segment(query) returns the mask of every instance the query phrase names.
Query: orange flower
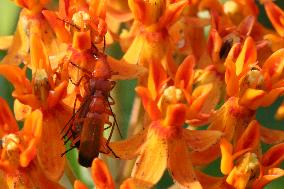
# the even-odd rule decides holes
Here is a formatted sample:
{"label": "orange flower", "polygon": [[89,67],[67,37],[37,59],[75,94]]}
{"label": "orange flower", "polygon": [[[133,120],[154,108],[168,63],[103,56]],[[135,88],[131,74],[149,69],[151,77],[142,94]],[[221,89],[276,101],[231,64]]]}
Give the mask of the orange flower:
{"label": "orange flower", "polygon": [[[140,27],[138,33],[133,33],[136,37],[127,51],[124,55],[122,60],[128,63],[133,64],[137,64],[137,63],[146,67],[151,64],[157,64],[161,63],[166,70],[170,73],[174,73],[176,70],[176,66],[172,59],[172,53],[170,40],[167,28],[171,25],[177,20],[183,9],[186,6],[187,2],[186,0],[179,1],[171,3],[165,0],[160,0],[158,1],[129,1],[129,6],[135,17],[135,21],[132,27]],[[140,23],[137,25],[136,21]]]}
{"label": "orange flower", "polygon": [[[263,155],[261,155],[261,151],[258,151],[260,139],[260,126],[257,121],[253,120],[248,126],[245,130],[243,134],[239,137],[237,141],[234,150],[232,145],[225,139],[222,140],[220,144],[222,155],[221,166],[221,170],[223,174],[227,175],[226,182],[234,187],[238,189],[244,189],[251,185],[253,188],[258,189],[262,188],[274,179],[284,175],[284,171],[278,168],[274,168],[284,159],[282,152],[284,148],[283,144],[276,145],[269,150]],[[275,158],[270,158],[273,156]],[[236,162],[236,165],[233,163]]]}
{"label": "orange flower", "polygon": [[42,114],[40,110],[36,110],[32,112],[28,117],[27,115],[23,128],[19,130],[14,117],[9,108],[7,103],[0,97],[0,138],[1,143],[0,158],[0,179],[5,179],[0,183],[1,187],[14,188],[15,186],[19,187],[28,188],[32,188],[36,187],[43,188],[62,188],[60,185],[47,179],[40,168],[37,163],[37,151],[39,147],[40,139],[42,135]]}
{"label": "orange flower", "polygon": [[[109,145],[121,159],[132,159],[138,155],[134,168],[132,172],[133,182],[143,181],[148,188],[157,183],[163,174],[165,169],[168,168],[174,180],[179,184],[187,188],[191,187],[198,188],[202,187],[196,178],[191,161],[191,153],[188,148],[197,153],[203,152],[216,144],[222,135],[221,132],[201,130],[201,131],[184,129],[183,126],[188,116],[193,119],[194,114],[198,116],[198,110],[194,111],[194,107],[198,108],[200,104],[204,100],[205,96],[200,92],[196,99],[192,98],[188,93],[192,90],[194,57],[188,57],[185,61],[179,68],[174,82],[175,86],[166,86],[166,82],[169,80],[163,68],[160,64],[151,64],[149,72],[148,88],[140,87],[136,88],[137,93],[141,96],[144,108],[150,117],[151,122],[147,128],[140,133],[127,140],[118,142],[114,142]],[[187,101],[191,103],[192,108],[185,106]],[[193,103],[197,100],[197,104]]]}
{"label": "orange flower", "polygon": [[65,158],[60,156],[60,154],[66,151],[60,136],[60,132],[65,124],[66,124],[71,112],[63,105],[61,101],[65,96],[66,92],[67,82],[56,79],[53,77],[55,73],[52,69],[47,56],[45,47],[43,43],[36,32],[31,32],[31,66],[33,74],[33,78],[31,82],[26,78],[25,69],[23,70],[15,65],[0,64],[0,74],[9,80],[13,84],[15,88],[12,95],[16,98],[14,105],[17,118],[22,119],[29,115],[32,110],[39,109],[43,112],[43,136],[40,138],[38,146],[38,155],[37,157],[40,165],[49,179],[58,181],[57,180],[63,175]]}
{"label": "orange flower", "polygon": [[282,59],[284,51],[283,50],[279,50],[272,54],[264,63],[261,69],[257,64],[257,56],[256,47],[252,38],[248,37],[245,41],[243,46],[240,51],[238,45],[234,45],[229,54],[225,62],[226,66],[226,73],[225,78],[227,85],[227,94],[230,96],[237,96],[240,98],[239,103],[251,109],[255,109],[261,106],[268,106],[272,104],[284,91],[283,83],[281,79],[281,74],[283,69],[284,63]]}
{"label": "orange flower", "polygon": [[7,64],[19,65],[21,62],[26,64],[29,60],[30,54],[29,54],[31,46],[30,41],[30,33],[34,31],[34,28],[37,28],[39,30],[37,32],[41,39],[44,43],[48,54],[51,55],[59,50],[60,46],[56,41],[53,33],[51,29],[41,13],[41,11],[44,7],[50,0],[14,0],[16,4],[24,8],[21,10],[17,25],[17,28],[14,36],[10,36],[10,40],[6,41],[7,36],[0,36],[1,41],[4,40],[2,46],[5,44],[8,51],[7,55],[1,60],[2,63]]}
{"label": "orange flower", "polygon": [[102,43],[107,30],[105,19],[106,10],[105,6],[105,1],[101,0],[97,0],[89,2],[81,1],[73,1],[67,2],[63,0],[60,0],[59,5],[59,13],[54,13],[53,11],[45,10],[44,9],[43,14],[50,24],[54,30],[57,36],[61,41],[69,44],[72,43],[72,47],[80,50],[84,50],[91,49],[92,45]]}
{"label": "orange flower", "polygon": [[270,0],[262,0],[262,2],[264,5],[265,10],[268,17],[270,21],[274,28],[275,28],[276,32],[271,32],[271,33],[264,36],[264,39],[270,41],[270,46],[273,51],[275,51],[279,49],[284,47],[283,45],[284,27],[283,22],[282,24],[281,18],[284,14],[283,10]]}

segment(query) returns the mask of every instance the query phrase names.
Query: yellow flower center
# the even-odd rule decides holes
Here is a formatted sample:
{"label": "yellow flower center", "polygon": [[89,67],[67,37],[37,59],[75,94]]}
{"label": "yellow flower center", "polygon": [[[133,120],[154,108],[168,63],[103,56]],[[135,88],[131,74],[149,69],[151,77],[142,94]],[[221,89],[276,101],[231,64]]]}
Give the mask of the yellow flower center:
{"label": "yellow flower center", "polygon": [[252,67],[248,72],[244,78],[241,82],[242,85],[241,85],[243,89],[249,88],[258,89],[262,89],[263,87],[264,81],[264,77],[259,69],[255,67]]}
{"label": "yellow flower center", "polygon": [[19,150],[20,139],[17,135],[13,134],[7,134],[9,135],[5,135],[2,139],[2,144],[1,148],[4,150],[5,154],[4,156],[1,156],[1,161],[9,161],[9,165],[14,166],[12,167],[16,167],[19,165],[20,149]]}
{"label": "yellow flower center", "polygon": [[35,72],[34,77],[34,91],[33,91],[36,96],[43,102],[45,102],[48,96],[49,92],[51,88],[49,83],[48,81],[48,77],[46,71],[43,69],[39,69]]}
{"label": "yellow flower center", "polygon": [[183,100],[184,100],[184,98],[182,90],[175,87],[175,86],[171,86],[165,89],[163,94],[165,98],[166,101],[171,103],[175,103],[180,102]]}
{"label": "yellow flower center", "polygon": [[234,1],[229,0],[231,1],[226,1],[224,4],[224,12],[227,14],[234,14],[238,12],[239,8],[238,4]]}
{"label": "yellow flower center", "polygon": [[168,105],[173,104],[181,103],[183,102],[185,98],[184,99],[183,91],[181,89],[177,88],[174,86],[169,86],[164,90],[163,94],[160,99],[158,103],[158,106],[161,111],[162,112],[164,113],[163,117],[166,116],[166,112]]}
{"label": "yellow flower center", "polygon": [[18,149],[18,145],[20,141],[19,137],[17,135],[13,134],[7,134],[9,135],[5,135],[2,139],[2,148],[5,148],[9,153],[9,151],[13,151],[17,149]]}
{"label": "yellow flower center", "polygon": [[72,17],[72,22],[77,26],[81,28],[79,29],[87,29],[88,25],[86,21],[89,21],[90,20],[90,16],[87,12],[83,11],[79,11],[75,13],[74,13]]}

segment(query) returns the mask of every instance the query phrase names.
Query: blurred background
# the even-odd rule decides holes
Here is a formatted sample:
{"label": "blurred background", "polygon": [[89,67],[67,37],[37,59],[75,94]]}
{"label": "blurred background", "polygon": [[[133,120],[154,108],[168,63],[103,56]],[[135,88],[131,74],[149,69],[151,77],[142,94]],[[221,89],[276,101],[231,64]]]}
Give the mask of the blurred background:
{"label": "blurred background", "polygon": [[[135,96],[134,89],[136,85],[135,79],[130,81],[118,81],[116,87],[114,94],[116,101],[115,110],[118,117],[119,124],[124,139],[127,135],[127,130],[129,119],[134,97]],[[0,0],[0,35],[11,35],[14,33],[17,23],[20,8],[14,5],[13,1],[7,0]],[[257,118],[260,123],[267,127],[276,129],[282,128],[284,131],[284,122],[275,120],[274,115],[277,108],[284,98],[277,100],[271,107],[258,109],[257,114]],[[89,187],[93,187],[92,181],[89,174],[89,170],[78,165],[77,160],[77,154],[75,149],[67,155],[75,176],[79,179],[86,183]],[[13,99],[11,95],[13,88],[4,78],[0,76],[0,96],[6,99],[12,110],[13,108]],[[204,169],[204,172],[211,175],[218,176],[222,175],[220,171],[219,172],[220,158]],[[166,172],[161,180],[155,188],[161,189],[166,188],[173,184],[172,180],[167,172]],[[108,54],[116,58],[120,58],[122,55],[119,44],[116,43],[107,49]],[[280,178],[269,184],[265,189],[284,189],[284,178]],[[119,165],[117,161],[109,161],[109,166],[114,177],[120,174]],[[260,16],[258,20],[267,27],[271,27],[263,7],[259,5],[261,12]],[[68,188],[72,188],[72,187],[66,176],[62,180],[62,184]],[[284,0],[277,0],[276,2],[280,7],[284,8]],[[6,53],[0,50],[0,60]],[[267,145],[263,145],[263,150],[264,152],[270,147]],[[284,164],[282,164],[282,168],[284,168]]]}

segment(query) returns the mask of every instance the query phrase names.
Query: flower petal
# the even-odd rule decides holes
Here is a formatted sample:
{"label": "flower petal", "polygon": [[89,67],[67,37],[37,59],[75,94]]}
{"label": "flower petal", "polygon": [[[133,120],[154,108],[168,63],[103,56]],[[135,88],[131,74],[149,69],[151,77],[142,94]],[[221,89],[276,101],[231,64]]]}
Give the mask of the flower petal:
{"label": "flower petal", "polygon": [[200,171],[196,171],[196,173],[197,177],[201,184],[204,189],[233,189],[230,185],[226,183],[225,178],[226,177],[216,177],[208,175]]}
{"label": "flower petal", "polygon": [[245,41],[240,53],[237,59],[235,65],[236,63],[236,74],[239,75],[245,68],[251,64],[255,63],[257,59],[257,53],[255,44],[254,40],[250,37],[248,37]]}
{"label": "flower petal", "polygon": [[262,99],[264,98],[266,94],[265,91],[256,89],[248,88],[241,97],[239,101],[239,102],[241,105],[249,107],[249,108],[254,110],[258,108],[264,102],[266,102]]}
{"label": "flower petal", "polygon": [[120,189],[149,189],[148,185],[146,185],[148,184],[140,180],[132,178],[129,178],[127,179],[121,184]]}
{"label": "flower petal", "polygon": [[233,168],[234,164],[233,166],[233,147],[231,143],[230,143],[225,139],[221,139],[220,145],[222,157],[221,160],[221,172],[226,175],[230,173]]}
{"label": "flower petal", "polygon": [[1,61],[2,64],[8,64],[19,65],[20,63],[25,61],[29,52],[29,41],[26,30],[26,25],[27,19],[24,15],[23,17],[24,11],[22,11],[19,17],[19,19],[16,31],[14,35],[12,44],[11,45],[8,50],[7,54]]}
{"label": "flower petal", "polygon": [[80,181],[79,180],[75,180],[74,185],[74,189],[88,189],[88,187]]}
{"label": "flower petal", "polygon": [[284,49],[279,49],[270,56],[265,62],[262,67],[262,71],[264,74],[265,81],[268,88],[271,88],[273,84],[277,82],[279,80],[284,69]]}
{"label": "flower petal", "polygon": [[136,64],[129,64],[122,59],[123,60],[119,60],[119,61],[109,56],[107,60],[110,65],[111,69],[114,73],[112,76],[112,79],[117,80],[119,79],[120,80],[132,79],[139,78],[143,76],[147,73],[147,69],[144,67],[140,65]]}
{"label": "flower petal", "polygon": [[190,148],[195,151],[202,151],[206,150],[220,141],[220,140],[223,135],[223,133],[219,131],[205,130],[195,130],[183,129],[183,137],[185,140],[189,148]]}
{"label": "flower petal", "polygon": [[[67,43],[71,43],[71,36],[69,32],[65,29],[65,23],[59,19],[57,15],[51,11],[47,10],[43,10],[42,13],[54,31],[56,35],[57,38],[63,42]],[[64,1],[59,1],[62,2]]]}
{"label": "flower petal", "polygon": [[43,116],[41,111],[39,110],[35,110],[29,115],[25,121],[23,129],[20,131],[25,143],[27,143],[27,145],[23,151],[20,155],[20,163],[22,167],[27,167],[32,159],[36,156],[36,149],[42,133],[42,118]]}
{"label": "flower petal", "polygon": [[42,136],[38,144],[37,155],[37,159],[39,164],[47,178],[53,181],[58,181],[61,177],[63,175],[65,163],[65,156],[62,157],[61,155],[65,150],[64,144],[62,139],[61,138],[60,134],[61,130],[60,124],[58,119],[59,119],[55,113],[54,114],[50,113],[45,113],[43,120]]}
{"label": "flower petal", "polygon": [[246,149],[256,150],[259,146],[260,140],[260,127],[259,123],[255,120],[254,120],[252,121],[251,121],[243,133],[238,140],[236,144],[235,151],[235,152],[239,152]]}
{"label": "flower petal", "polygon": [[10,109],[8,104],[7,103],[4,99],[0,97],[0,137],[2,137],[7,134],[10,133],[14,133],[18,131],[18,126],[14,117]]}
{"label": "flower petal", "polygon": [[280,143],[280,144],[275,145],[268,150],[263,156],[261,161],[263,166],[268,167],[273,167],[279,165],[284,159],[284,143]]}
{"label": "flower petal", "polygon": [[189,152],[187,148],[186,142],[181,138],[180,139],[176,139],[170,140],[167,141],[168,145],[168,168],[170,173],[175,181],[180,185],[187,188],[201,189],[202,187],[197,178],[194,171],[190,158]]}
{"label": "flower petal", "polygon": [[138,64],[140,62],[140,58],[142,53],[144,44],[146,43],[145,39],[142,35],[138,33],[136,37],[129,48],[128,49],[126,53],[124,54],[123,59],[124,60],[128,63],[131,64]]}
{"label": "flower petal", "polygon": [[232,97],[231,98],[227,100],[214,116],[212,123],[210,124],[208,129],[213,130],[218,130],[224,132],[225,138],[229,140],[229,142],[232,138],[234,134],[236,128],[241,127],[242,127],[247,124],[247,123],[251,118],[253,116],[254,112],[249,110],[248,109],[243,107],[238,104],[238,98]]}
{"label": "flower petal", "polygon": [[62,186],[57,182],[52,181],[45,177],[45,176],[39,166],[33,162],[34,163],[31,163],[26,171],[26,172],[31,179],[34,184],[34,188],[47,189],[64,189],[64,187]]}
{"label": "flower petal", "polygon": [[109,145],[110,147],[115,153],[119,158],[128,160],[133,159],[140,153],[141,149],[142,146],[145,141],[147,133],[147,130],[145,129],[137,134],[125,140],[116,142],[110,142]]}
{"label": "flower petal", "polygon": [[269,169],[267,174],[262,177],[261,178],[256,180],[253,184],[252,189],[260,189],[265,187],[263,186],[265,186],[271,182],[275,179],[280,178],[278,177],[284,176],[284,170],[283,170],[279,168],[271,168],[273,169]]}
{"label": "flower petal", "polygon": [[107,166],[104,162],[104,161],[97,158],[95,158],[92,163],[91,170],[91,174],[96,187],[96,188],[101,189],[113,189],[115,188],[113,179],[109,171]]}
{"label": "flower petal", "polygon": [[1,64],[0,67],[0,74],[4,76],[7,80],[12,83],[15,88],[15,90],[19,91],[19,93],[31,93],[32,91],[32,87],[29,80],[26,78],[25,71],[18,67],[19,66],[13,65]]}
{"label": "flower petal", "polygon": [[143,149],[137,159],[133,169],[132,172],[131,176],[136,179],[141,180],[148,183],[149,187],[153,186],[155,184],[159,181],[163,174],[166,168],[167,164],[168,151],[166,141],[158,136],[154,131],[150,129],[145,143]]}
{"label": "flower petal", "polygon": [[269,144],[278,144],[284,142],[284,131],[280,130],[271,129],[261,126],[260,129],[261,135],[261,139],[264,143]]}
{"label": "flower petal", "polygon": [[266,1],[264,4],[265,9],[268,16],[271,22],[275,29],[282,38],[284,35],[284,27],[283,23],[284,13],[280,8],[271,1]]}
{"label": "flower petal", "polygon": [[157,99],[155,98],[160,94],[160,90],[163,86],[164,85],[166,80],[167,80],[167,75],[165,70],[161,64],[160,62],[152,62],[149,66],[148,86],[148,88],[150,92],[153,99]]}
{"label": "flower petal", "polygon": [[12,36],[0,36],[0,50],[7,50],[12,44],[14,37]]}
{"label": "flower petal", "polygon": [[194,69],[193,69],[195,65],[195,59],[193,55],[190,55],[186,57],[181,65],[179,65],[178,69],[175,76],[175,84],[174,84],[176,87],[185,89],[188,93],[191,93],[191,90],[194,77]]}
{"label": "flower petal", "polygon": [[63,99],[67,92],[66,89],[67,91],[67,83],[68,82],[64,81],[60,83],[55,87],[55,89],[54,90],[50,90],[49,93],[47,100],[48,106],[50,108],[54,107],[55,106]]}
{"label": "flower petal", "polygon": [[177,2],[168,5],[165,12],[164,13],[160,18],[159,21],[159,25],[161,28],[170,26],[172,24],[178,19],[186,5],[187,5],[188,1],[186,0],[181,0],[179,1],[175,1]]}
{"label": "flower petal", "polygon": [[152,121],[157,120],[161,118],[161,113],[157,106],[156,102],[152,99],[150,92],[148,89],[148,88],[137,86],[135,89],[139,96],[141,97],[144,108],[150,117]]}
{"label": "flower petal", "polygon": [[197,166],[202,165],[207,165],[218,158],[220,154],[220,150],[219,143],[216,143],[207,149],[202,151],[194,151],[190,152],[190,157],[192,164]]}
{"label": "flower petal", "polygon": [[14,104],[14,111],[16,120],[22,120],[28,116],[32,111],[32,107],[28,105],[26,105],[22,103],[17,99],[15,99]]}

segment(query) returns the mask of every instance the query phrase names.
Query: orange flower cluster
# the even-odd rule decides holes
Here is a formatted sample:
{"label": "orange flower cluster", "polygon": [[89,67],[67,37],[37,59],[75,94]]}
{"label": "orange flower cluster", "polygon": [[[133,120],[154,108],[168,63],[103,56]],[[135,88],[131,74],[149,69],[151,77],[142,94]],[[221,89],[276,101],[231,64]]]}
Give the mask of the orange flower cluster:
{"label": "orange flower cluster", "polygon": [[[4,99],[0,98],[0,188],[64,188],[59,182],[68,166],[64,154],[76,147],[79,152],[79,163],[84,166],[91,167],[91,175],[97,188],[104,189],[114,189],[116,184],[122,189],[135,189],[152,188],[157,184],[167,169],[175,183],[173,187],[193,189],[244,189],[249,188],[260,189],[273,180],[284,175],[284,170],[279,167],[284,159],[284,131],[267,128],[256,120],[256,113],[259,107],[269,107],[284,94],[284,11],[271,0],[261,0],[260,4],[264,7],[267,15],[275,30],[267,28],[258,21],[259,11],[255,0],[228,0],[222,3],[218,0],[130,0],[126,1],[96,0],[59,0],[57,7],[52,8],[50,0],[15,0],[16,5],[22,7],[15,36],[1,36],[0,49],[8,50],[0,65],[0,75],[6,78],[14,87],[14,116]],[[129,139],[111,142],[111,136],[117,124],[116,117],[111,107],[117,99],[113,99],[110,94],[117,80],[138,79],[138,84],[135,90],[141,101],[134,101],[132,118],[135,122],[130,126],[140,130],[136,133],[128,132]],[[98,157],[100,152],[105,157],[136,161],[130,167],[131,175],[121,176],[119,181],[114,181],[105,163]],[[220,171],[224,176],[216,177],[205,174],[203,168],[221,157]],[[119,43],[124,54],[120,61],[106,54],[106,49],[115,42]],[[284,102],[274,115],[278,119],[284,119]],[[83,189],[87,188],[81,181],[77,180],[73,183],[75,189]],[[272,145],[267,152],[262,153],[261,142]],[[105,137],[103,133],[107,128],[111,128],[110,137]],[[24,121],[24,127],[20,130],[16,121]],[[67,144],[71,144],[71,149],[64,149]],[[26,72],[31,71],[31,78]]]}

